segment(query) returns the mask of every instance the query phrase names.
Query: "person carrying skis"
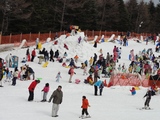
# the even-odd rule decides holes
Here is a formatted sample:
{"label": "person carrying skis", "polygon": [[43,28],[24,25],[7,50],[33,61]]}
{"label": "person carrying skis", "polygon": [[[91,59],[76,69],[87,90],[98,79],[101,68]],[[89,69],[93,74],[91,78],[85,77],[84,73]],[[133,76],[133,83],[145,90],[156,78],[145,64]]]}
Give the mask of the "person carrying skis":
{"label": "person carrying skis", "polygon": [[146,98],[144,105],[144,109],[150,109],[149,104],[151,99],[152,93],[152,91],[150,87],[147,92],[144,96],[143,98],[147,97]]}
{"label": "person carrying skis", "polygon": [[[89,118],[90,116],[87,109],[89,108],[87,107],[90,107],[88,100],[86,97],[87,96],[82,96],[82,104],[81,109],[82,107],[82,113],[81,117],[82,119],[85,118]],[[84,117],[84,112],[86,115],[86,117]]]}

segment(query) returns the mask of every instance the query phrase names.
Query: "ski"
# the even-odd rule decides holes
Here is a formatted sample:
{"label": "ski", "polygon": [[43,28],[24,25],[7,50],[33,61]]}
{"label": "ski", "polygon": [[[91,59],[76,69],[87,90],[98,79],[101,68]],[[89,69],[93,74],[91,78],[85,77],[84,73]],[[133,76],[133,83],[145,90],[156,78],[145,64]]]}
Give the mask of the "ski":
{"label": "ski", "polygon": [[147,108],[141,107],[143,108],[138,108],[136,109],[143,110],[153,110],[153,108]]}
{"label": "ski", "polygon": [[83,116],[78,117],[82,119],[91,118],[91,116],[85,117],[87,116],[81,117]]}

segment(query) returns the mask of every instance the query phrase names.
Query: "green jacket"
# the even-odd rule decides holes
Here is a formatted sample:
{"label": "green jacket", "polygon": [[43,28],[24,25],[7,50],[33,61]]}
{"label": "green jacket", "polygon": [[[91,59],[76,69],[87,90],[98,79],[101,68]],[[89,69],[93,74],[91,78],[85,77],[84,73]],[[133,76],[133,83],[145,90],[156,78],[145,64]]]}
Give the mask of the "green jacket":
{"label": "green jacket", "polygon": [[49,100],[50,103],[53,98],[53,101],[52,102],[56,104],[61,104],[62,102],[63,96],[63,92],[58,90],[58,89],[54,91],[51,96]]}

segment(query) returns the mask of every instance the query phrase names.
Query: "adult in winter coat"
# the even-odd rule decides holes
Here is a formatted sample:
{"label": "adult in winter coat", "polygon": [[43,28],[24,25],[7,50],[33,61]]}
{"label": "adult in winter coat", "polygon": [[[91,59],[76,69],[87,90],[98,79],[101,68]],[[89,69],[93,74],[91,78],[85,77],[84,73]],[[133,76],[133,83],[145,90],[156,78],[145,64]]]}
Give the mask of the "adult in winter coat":
{"label": "adult in winter coat", "polygon": [[34,48],[31,55],[32,57],[31,58],[31,62],[33,62],[35,57],[36,57],[36,53],[35,48]]}
{"label": "adult in winter coat", "polygon": [[85,113],[86,115],[86,117],[89,118],[90,116],[87,109],[89,108],[87,107],[90,107],[88,100],[86,97],[87,96],[82,96],[82,104],[81,109],[82,107],[82,113],[81,118],[85,118],[84,115]]}
{"label": "adult in winter coat", "polygon": [[19,71],[18,70],[16,66],[13,74],[12,85],[15,86],[16,84],[16,79],[17,81]]}
{"label": "adult in winter coat", "polygon": [[97,60],[97,54],[95,53],[94,52],[93,63],[92,65],[94,65]]}
{"label": "adult in winter coat", "polygon": [[28,88],[29,92],[28,102],[29,101],[33,101],[34,97],[34,91],[37,84],[40,83],[40,80],[36,80],[32,82]]}
{"label": "adult in winter coat", "polygon": [[55,56],[53,57],[58,58],[59,56],[59,51],[58,49],[55,53]]}
{"label": "adult in winter coat", "polygon": [[53,55],[54,57],[54,53],[52,49],[50,51],[50,61],[53,61],[54,63]]}
{"label": "adult in winter coat", "polygon": [[26,52],[26,60],[29,61],[30,61],[30,56],[29,47]]}
{"label": "adult in winter coat", "polygon": [[3,74],[3,63],[1,57],[0,60],[0,81],[1,85],[0,86],[2,86],[2,82]]}
{"label": "adult in winter coat", "polygon": [[[94,83],[96,83],[98,78],[100,78],[98,75],[98,70],[95,70],[94,73]],[[98,86],[94,84],[94,95],[97,96],[98,88]]]}
{"label": "adult in winter coat", "polygon": [[47,102],[51,102],[52,98],[53,99],[52,103],[53,101],[52,110],[52,117],[58,117],[57,112],[58,114],[59,106],[62,102],[63,98],[63,93],[61,89],[62,89],[62,86],[58,86],[58,88],[54,91],[50,97],[49,101]]}
{"label": "adult in winter coat", "polygon": [[27,70],[26,70],[28,77],[27,75],[28,79],[29,81],[30,79],[31,74],[33,77],[33,81],[35,78],[35,73],[33,69],[31,67],[27,66]]}
{"label": "adult in winter coat", "polygon": [[147,109],[151,109],[149,107],[150,99],[151,101],[152,91],[150,87],[147,92],[143,98],[147,97],[146,98],[146,100],[144,104],[144,108]]}

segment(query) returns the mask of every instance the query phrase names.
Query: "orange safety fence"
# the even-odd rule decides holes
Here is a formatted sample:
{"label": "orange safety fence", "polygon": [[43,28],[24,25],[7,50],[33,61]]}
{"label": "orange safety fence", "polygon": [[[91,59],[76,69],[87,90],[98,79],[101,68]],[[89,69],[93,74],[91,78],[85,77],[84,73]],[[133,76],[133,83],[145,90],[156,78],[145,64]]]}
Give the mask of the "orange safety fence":
{"label": "orange safety fence", "polygon": [[[26,42],[32,42],[36,40],[36,38],[39,38],[41,42],[41,40],[45,40],[49,37],[53,39],[56,35],[58,36],[62,35],[67,34],[67,31],[62,31],[64,32],[60,32],[50,33],[52,32],[46,33],[37,33],[21,34],[23,33],[16,35],[12,35],[12,34],[5,36],[4,36],[0,34],[0,44],[6,44],[15,43],[19,43],[17,42],[21,43],[22,40],[25,39],[28,41]],[[115,36],[122,35],[126,35],[126,32],[122,32],[116,31],[114,32],[110,31],[112,32],[108,31],[97,31],[91,30],[93,31],[91,31],[85,30],[81,32],[84,32],[85,35],[87,35],[89,41],[94,39],[95,36],[98,36],[97,40],[100,40],[101,36],[104,35],[104,38],[110,38],[112,34],[115,34]],[[147,33],[143,33],[139,34],[132,32],[130,33],[131,37],[138,37],[138,39],[141,35],[144,36],[151,36],[151,34]]]}
{"label": "orange safety fence", "polygon": [[149,85],[149,81],[146,77],[145,75],[139,76],[141,75],[136,74],[126,73],[118,73],[116,74],[112,74],[109,82],[108,87],[113,86],[119,85],[122,86],[139,86],[148,87]]}

